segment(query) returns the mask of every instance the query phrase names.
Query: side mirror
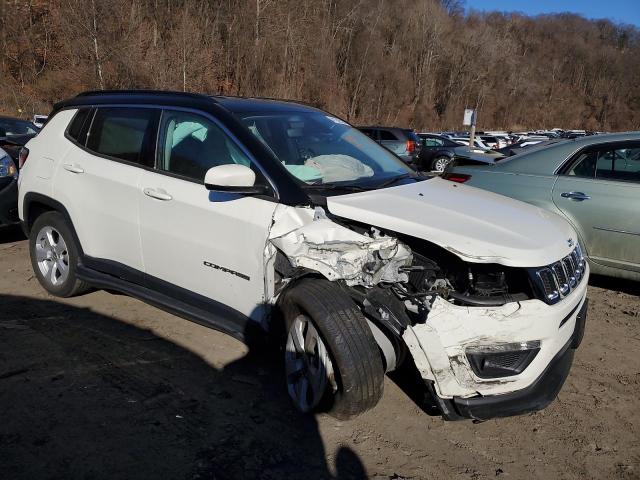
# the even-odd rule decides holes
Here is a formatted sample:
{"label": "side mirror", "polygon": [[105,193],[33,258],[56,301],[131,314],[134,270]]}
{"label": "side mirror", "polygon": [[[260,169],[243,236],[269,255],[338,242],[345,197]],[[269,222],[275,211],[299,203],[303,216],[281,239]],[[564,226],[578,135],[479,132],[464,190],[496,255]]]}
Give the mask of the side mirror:
{"label": "side mirror", "polygon": [[249,195],[257,195],[267,193],[267,187],[262,185],[255,185],[255,172],[250,168],[246,166],[238,164],[227,164],[210,168],[206,173],[204,181],[205,186],[209,191],[226,192]]}

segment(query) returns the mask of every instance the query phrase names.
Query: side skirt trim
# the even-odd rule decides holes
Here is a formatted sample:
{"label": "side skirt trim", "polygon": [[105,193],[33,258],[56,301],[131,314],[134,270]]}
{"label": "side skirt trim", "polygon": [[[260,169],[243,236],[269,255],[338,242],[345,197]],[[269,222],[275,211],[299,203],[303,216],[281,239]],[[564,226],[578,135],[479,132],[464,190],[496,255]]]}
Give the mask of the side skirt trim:
{"label": "side skirt trim", "polygon": [[258,324],[242,314],[212,300],[206,310],[151,289],[108,274],[99,272],[82,264],[78,265],[77,274],[78,278],[97,288],[117,291],[141,300],[151,305],[173,314],[207,327],[223,332],[250,346],[254,345],[263,339],[265,332]]}

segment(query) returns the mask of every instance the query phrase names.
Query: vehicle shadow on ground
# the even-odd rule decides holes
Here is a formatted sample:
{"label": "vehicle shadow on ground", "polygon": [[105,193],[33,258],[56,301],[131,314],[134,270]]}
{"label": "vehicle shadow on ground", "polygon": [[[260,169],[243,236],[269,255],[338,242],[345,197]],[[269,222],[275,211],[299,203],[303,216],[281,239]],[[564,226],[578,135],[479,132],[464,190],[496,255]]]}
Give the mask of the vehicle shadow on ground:
{"label": "vehicle shadow on ground", "polygon": [[589,285],[618,292],[621,292],[640,297],[640,282],[599,275],[591,275],[589,278]]}
{"label": "vehicle shadow on ground", "polygon": [[216,369],[191,352],[148,331],[91,311],[53,301],[0,294],[0,462],[3,478],[56,478],[217,479],[362,479],[367,477],[364,467],[355,453],[344,446],[335,453],[335,474],[330,473],[316,418],[294,411],[284,388],[283,373],[273,355],[256,350],[221,369]]}
{"label": "vehicle shadow on ground", "polygon": [[8,227],[0,227],[0,245],[5,244],[21,241],[27,239],[19,226],[10,226]]}

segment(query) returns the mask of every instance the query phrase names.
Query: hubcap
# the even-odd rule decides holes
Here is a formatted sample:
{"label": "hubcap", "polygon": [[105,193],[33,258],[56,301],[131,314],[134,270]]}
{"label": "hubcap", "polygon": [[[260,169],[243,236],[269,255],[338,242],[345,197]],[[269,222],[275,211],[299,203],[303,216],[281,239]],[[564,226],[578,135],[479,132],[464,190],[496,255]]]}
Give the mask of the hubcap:
{"label": "hubcap", "polygon": [[441,173],[444,172],[445,169],[448,163],[449,163],[449,159],[444,157],[436,160],[434,166],[434,171]]}
{"label": "hubcap", "polygon": [[55,228],[47,226],[41,229],[36,237],[35,250],[37,264],[45,282],[52,286],[58,286],[64,283],[68,277],[69,273],[69,256],[67,246],[61,234]]}
{"label": "hubcap", "polygon": [[301,314],[293,321],[287,336],[285,359],[287,382],[289,394],[299,409],[304,412],[308,412],[318,406],[328,386],[335,392],[337,388],[333,366],[326,347],[316,328],[308,317]]}

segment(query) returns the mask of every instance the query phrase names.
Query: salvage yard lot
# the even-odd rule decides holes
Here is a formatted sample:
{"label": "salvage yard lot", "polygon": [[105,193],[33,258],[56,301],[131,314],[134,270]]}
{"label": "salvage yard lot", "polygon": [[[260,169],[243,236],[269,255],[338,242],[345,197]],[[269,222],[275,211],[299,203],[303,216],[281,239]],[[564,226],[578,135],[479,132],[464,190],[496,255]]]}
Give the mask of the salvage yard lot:
{"label": "salvage yard lot", "polygon": [[101,291],[65,301],[47,295],[33,276],[26,243],[16,232],[0,232],[0,478],[185,478],[189,479],[286,478],[451,478],[630,479],[640,477],[640,285],[599,278],[589,288],[589,315],[585,336],[570,375],[557,400],[543,412],[477,424],[468,421],[449,423],[423,413],[391,380],[385,379],[385,396],[375,409],[351,421],[338,421],[325,415],[303,416],[292,409],[285,391],[279,361],[248,349],[227,336],[176,317],[131,298]]}

